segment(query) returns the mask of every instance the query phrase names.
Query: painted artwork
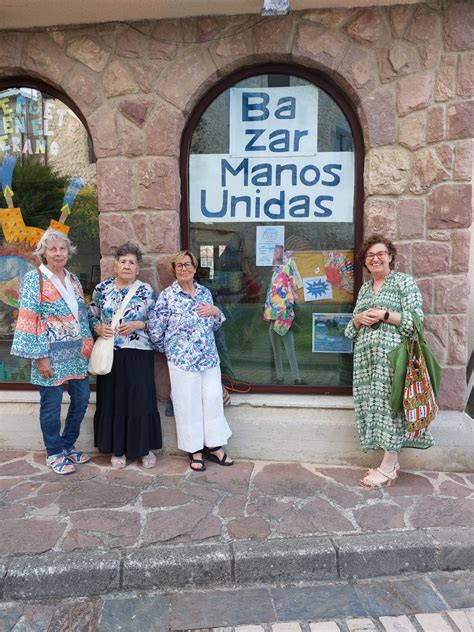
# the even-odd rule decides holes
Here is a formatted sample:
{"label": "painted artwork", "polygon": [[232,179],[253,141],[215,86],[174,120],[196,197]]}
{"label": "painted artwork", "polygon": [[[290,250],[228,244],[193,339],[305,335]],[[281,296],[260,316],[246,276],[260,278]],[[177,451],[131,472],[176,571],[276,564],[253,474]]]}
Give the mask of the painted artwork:
{"label": "painted artwork", "polygon": [[307,303],[313,301],[325,304],[348,304],[353,302],[354,282],[354,251],[343,250],[333,251],[324,251],[308,250],[302,251],[294,250],[293,259],[303,282],[303,287],[298,286],[298,296],[297,301]]}
{"label": "painted artwork", "polygon": [[352,314],[342,313],[313,313],[312,334],[312,353],[352,353],[353,347],[352,340],[348,339],[344,334],[345,329],[352,317]]}

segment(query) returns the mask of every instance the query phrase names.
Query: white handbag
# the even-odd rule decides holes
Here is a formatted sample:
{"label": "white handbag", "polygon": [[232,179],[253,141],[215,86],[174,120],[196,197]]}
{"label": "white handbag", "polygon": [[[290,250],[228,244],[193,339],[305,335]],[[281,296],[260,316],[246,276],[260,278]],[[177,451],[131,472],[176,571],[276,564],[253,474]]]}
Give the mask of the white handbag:
{"label": "white handbag", "polygon": [[[108,338],[100,337],[95,341],[91,355],[89,359],[88,368],[89,373],[93,375],[105,375],[111,372],[113,363],[113,359],[115,336]],[[141,283],[137,280],[131,285],[127,294],[123,300],[121,306],[115,313],[111,322],[111,327],[115,329],[123,315],[128,304],[133,297]]]}

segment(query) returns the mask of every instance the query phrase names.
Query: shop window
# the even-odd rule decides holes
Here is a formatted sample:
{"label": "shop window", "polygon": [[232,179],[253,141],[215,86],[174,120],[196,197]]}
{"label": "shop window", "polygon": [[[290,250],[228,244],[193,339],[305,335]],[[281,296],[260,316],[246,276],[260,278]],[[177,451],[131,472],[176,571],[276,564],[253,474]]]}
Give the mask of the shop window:
{"label": "shop window", "polygon": [[23,274],[40,263],[33,254],[36,244],[44,229],[53,226],[68,233],[78,250],[67,267],[80,278],[87,299],[99,278],[99,239],[95,160],[87,130],[75,112],[60,98],[39,89],[16,84],[8,86],[0,86],[0,171],[1,177],[0,210],[1,227],[0,234],[0,387],[11,388],[29,383],[29,362],[9,355],[17,315],[20,285]]}
{"label": "shop window", "polygon": [[199,107],[185,135],[184,150],[186,191],[184,197],[183,240],[200,259],[198,280],[208,286],[228,320],[216,338],[223,373],[250,383],[255,391],[296,389],[317,392],[348,392],[352,381],[352,343],[343,335],[353,308],[355,284],[354,252],[358,234],[356,227],[356,184],[360,179],[361,151],[360,132],[353,113],[349,119],[341,101],[331,95],[326,81],[323,86],[307,74],[278,71],[244,76],[214,91]]}

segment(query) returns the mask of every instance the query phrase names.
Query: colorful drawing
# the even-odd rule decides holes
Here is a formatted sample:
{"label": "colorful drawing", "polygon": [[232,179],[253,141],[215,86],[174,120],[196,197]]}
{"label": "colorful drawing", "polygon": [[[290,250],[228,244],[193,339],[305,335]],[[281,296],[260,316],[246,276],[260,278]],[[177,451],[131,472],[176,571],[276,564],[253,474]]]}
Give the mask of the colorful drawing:
{"label": "colorful drawing", "polygon": [[303,278],[304,288],[304,301],[325,300],[332,298],[332,289],[331,285],[328,281],[327,277],[323,276],[316,276],[312,277],[307,277]]}
{"label": "colorful drawing", "polygon": [[325,269],[328,280],[331,284],[344,289],[349,292],[353,293],[354,281],[354,265],[351,259],[348,258],[345,253],[338,251],[323,251]]}
{"label": "colorful drawing", "polygon": [[313,326],[312,353],[352,353],[353,345],[351,340],[345,337],[344,332],[348,322],[352,319],[352,314],[342,313],[313,313]]}

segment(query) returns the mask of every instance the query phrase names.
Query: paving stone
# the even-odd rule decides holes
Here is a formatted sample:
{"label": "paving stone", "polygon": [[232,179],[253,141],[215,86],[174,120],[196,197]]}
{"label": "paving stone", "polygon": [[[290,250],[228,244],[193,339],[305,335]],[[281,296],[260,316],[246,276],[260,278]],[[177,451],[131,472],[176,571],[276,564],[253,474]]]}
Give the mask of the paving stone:
{"label": "paving stone", "polygon": [[29,453],[24,451],[14,450],[0,450],[0,463],[5,463],[12,460],[17,459],[24,459]]}
{"label": "paving stone", "polygon": [[331,467],[329,468],[318,468],[316,471],[326,477],[332,478],[337,482],[350,487],[358,487],[358,482],[361,477],[363,470],[359,468],[335,467]]}
{"label": "paving stone", "polygon": [[[26,603],[23,610],[22,614],[13,628],[12,632],[43,632],[49,629],[55,629],[49,627],[51,623],[56,606],[50,603],[46,604],[41,604],[37,603],[31,604]],[[4,629],[1,624],[1,614],[0,617],[0,629]],[[4,628],[6,632],[10,629]]]}
{"label": "paving stone", "polygon": [[189,502],[192,498],[180,490],[173,488],[162,488],[157,490],[143,493],[142,496],[142,502],[143,506],[156,508],[161,507],[173,507],[183,505]]}
{"label": "paving stone", "polygon": [[41,553],[49,550],[54,546],[63,533],[66,527],[66,523],[55,520],[15,519],[2,521],[2,536],[0,539],[0,553],[12,553],[16,554],[25,553]]}
{"label": "paving stone", "polygon": [[441,575],[431,579],[436,588],[441,594],[447,602],[451,608],[457,609],[464,608],[470,608],[474,607],[474,575],[471,573],[462,573],[458,576],[445,576]]}
{"label": "paving stone", "polygon": [[439,493],[443,495],[455,497],[466,497],[472,494],[473,492],[472,488],[452,481],[445,481],[439,485]]}
{"label": "paving stone", "polygon": [[347,627],[349,632],[377,632],[377,629],[374,623],[371,619],[363,618],[357,619],[346,619],[345,624]]}
{"label": "paving stone", "polygon": [[274,622],[275,616],[269,592],[264,589],[245,589],[240,591],[229,592],[217,590],[212,592],[195,594],[189,593],[181,593],[173,595],[171,599],[171,628],[179,630],[200,627],[210,627],[247,624],[257,621]]}
{"label": "paving stone", "polygon": [[444,618],[441,614],[429,613],[424,614],[420,614],[414,615],[419,624],[422,628],[424,632],[432,632],[436,629],[436,632],[453,632],[453,628],[451,626]]}
{"label": "paving stone", "polygon": [[470,528],[459,528],[451,527],[440,529],[431,529],[428,531],[438,545],[438,566],[440,570],[470,570],[474,569],[474,527]]}
{"label": "paving stone", "polygon": [[96,481],[90,482],[79,483],[73,487],[62,492],[59,502],[61,509],[71,511],[81,509],[93,508],[120,507],[128,504],[134,501],[138,495],[138,489],[128,487],[103,483]]}
{"label": "paving stone", "polygon": [[135,469],[127,467],[121,470],[111,470],[106,473],[106,477],[109,482],[113,484],[127,485],[145,488],[152,484],[153,480],[147,475]]}
{"label": "paving stone", "polygon": [[207,487],[201,485],[191,484],[187,482],[181,485],[181,490],[190,495],[194,497],[199,499],[208,501],[210,503],[214,503],[218,499],[219,495],[217,492]]}
{"label": "paving stone", "polygon": [[164,475],[186,474],[189,470],[189,463],[188,459],[157,454],[157,459],[156,466],[148,472],[155,474]]}
{"label": "paving stone", "polygon": [[386,503],[377,503],[353,511],[354,517],[362,530],[385,530],[401,528],[405,528],[405,511],[399,506]]}
{"label": "paving stone", "polygon": [[138,512],[130,511],[96,510],[94,511],[80,511],[72,513],[70,519],[75,530],[79,531],[96,532],[118,537],[127,541],[130,545],[136,540],[140,532],[140,516]]}
{"label": "paving stone", "polygon": [[433,496],[427,496],[418,499],[415,504],[411,513],[411,523],[413,528],[443,527],[456,526],[472,526],[474,523],[474,500],[464,499],[453,499],[441,498]]}
{"label": "paving stone", "polygon": [[182,537],[180,541],[186,542],[187,541],[199,541],[211,539],[220,536],[222,533],[222,522],[217,516],[211,515],[207,515],[204,519],[199,522],[191,532],[189,538]]}
{"label": "paving stone", "polygon": [[19,476],[24,477],[37,474],[41,474],[42,470],[38,468],[23,460],[19,460],[6,463],[0,466],[0,477],[17,477]]}
{"label": "paving stone", "polygon": [[392,496],[402,496],[425,495],[433,494],[434,490],[432,483],[429,479],[424,476],[405,472],[402,471],[396,485],[386,488],[387,493]]}
{"label": "paving stone", "polygon": [[362,583],[357,583],[355,589],[361,604],[365,607],[368,614],[373,617],[408,614],[418,612],[422,603],[424,609],[434,612],[445,610],[445,605],[431,587],[422,578],[402,580],[386,580],[378,582]]}
{"label": "paving stone", "polygon": [[2,631],[9,632],[13,629],[15,625],[20,619],[22,615],[23,611],[23,606],[20,604],[0,604],[0,628]]}
{"label": "paving stone", "polygon": [[29,497],[36,492],[42,487],[42,483],[23,482],[17,485],[13,486],[6,492],[5,497],[8,501],[12,501],[22,499]]}
{"label": "paving stone", "polygon": [[199,474],[199,482],[203,485],[208,485],[209,487],[232,493],[246,493],[248,489],[250,479],[254,465],[247,462],[237,462],[231,467],[223,467],[216,464],[208,464],[205,472]]}
{"label": "paving stone", "polygon": [[436,570],[436,553],[433,541],[426,533],[416,532],[404,532],[402,533],[379,533],[350,535],[339,537],[335,537],[333,541],[338,551],[340,575],[342,579],[373,577],[384,575],[394,575],[405,572],[424,572]]}
{"label": "paving stone", "polygon": [[234,628],[235,632],[264,632],[264,628],[262,626],[258,625],[245,625],[241,626],[238,626]]}
{"label": "paving stone", "polygon": [[71,603],[67,601],[60,604],[54,613],[51,620],[49,629],[54,630],[65,630],[77,632],[88,632],[94,629],[96,624],[101,605],[99,600],[88,599]]}
{"label": "paving stone", "polygon": [[310,623],[310,632],[340,632],[340,629],[336,622],[327,621],[327,622]]}
{"label": "paving stone", "polygon": [[329,483],[325,486],[322,492],[323,494],[338,505],[344,508],[351,508],[357,505],[359,498],[356,493],[341,486]]}
{"label": "paving stone", "polygon": [[293,507],[293,503],[289,501],[276,500],[265,496],[262,496],[257,499],[256,509],[259,513],[263,513],[271,517],[276,518],[280,518],[286,513]]}
{"label": "paving stone", "polygon": [[230,536],[233,538],[243,539],[248,538],[267,538],[270,534],[270,528],[268,522],[263,518],[256,516],[252,516],[250,517],[245,517],[233,519],[228,523],[227,528]]}
{"label": "paving stone", "polygon": [[4,594],[6,599],[35,599],[59,597],[77,597],[96,594],[118,590],[120,579],[120,553],[111,551],[105,552],[95,551],[87,556],[84,552],[76,553],[49,553],[43,556],[25,556],[12,560],[8,568],[8,572],[4,582]]}
{"label": "paving stone", "polygon": [[407,616],[400,616],[398,617],[380,617],[380,621],[386,631],[387,632],[417,632],[415,628],[411,623]]}
{"label": "paving stone", "polygon": [[104,600],[100,621],[96,629],[99,632],[112,632],[137,630],[159,632],[169,632],[169,606],[170,598],[167,596],[139,596],[141,597],[119,598],[112,598]]}
{"label": "paving stone", "polygon": [[367,610],[363,607],[353,586],[346,584],[333,584],[310,587],[298,588],[289,587],[272,589],[271,593],[277,614],[279,620],[320,619],[332,619],[347,616],[363,617],[367,615]]}
{"label": "paving stone", "polygon": [[337,578],[336,553],[328,537],[319,538],[274,539],[263,542],[237,542],[233,543],[234,557],[234,571],[237,584],[243,584],[259,582],[266,583],[279,583],[301,581],[311,581]]}
{"label": "paving stone", "polygon": [[220,503],[218,511],[220,516],[225,517],[238,517],[243,516],[245,512],[245,508],[247,501],[246,496],[228,496]]}
{"label": "paving stone", "polygon": [[196,525],[212,510],[212,506],[207,503],[201,503],[193,502],[185,506],[165,511],[157,511],[149,514],[147,518],[144,535],[144,542],[147,544],[172,540],[182,535],[191,533]]}
{"label": "paving stone", "polygon": [[272,632],[301,632],[302,628],[298,622],[286,622],[284,623],[274,623],[272,626]]}
{"label": "paving stone", "polygon": [[282,535],[314,534],[325,532],[344,532],[353,531],[355,528],[350,521],[346,518],[328,502],[323,499],[317,498],[308,502],[300,509],[296,509],[284,516],[280,522],[276,532]]}
{"label": "paving stone", "polygon": [[[18,504],[3,506],[1,508],[1,519],[2,521],[21,518],[25,516],[27,512],[27,508],[25,504]],[[1,544],[0,547],[1,550]]]}
{"label": "paving stone", "polygon": [[[455,610],[447,612],[447,616],[453,621],[459,630],[459,632],[471,632],[474,630],[474,626],[470,622],[467,613],[459,610]],[[473,624],[474,622],[474,615],[473,617]]]}
{"label": "paving stone", "polygon": [[102,548],[102,541],[97,537],[91,535],[85,534],[80,531],[71,530],[66,536],[61,545],[61,549],[66,552],[75,550],[86,549],[98,549]]}
{"label": "paving stone", "polygon": [[279,463],[267,465],[254,477],[253,482],[256,487],[265,494],[281,497],[302,498],[308,498],[314,496],[324,485],[324,481],[321,477],[317,476],[301,465],[296,463]]}
{"label": "paving stone", "polygon": [[149,547],[139,550],[131,551],[126,555],[123,565],[123,589],[178,588],[190,585],[203,586],[228,584],[231,579],[231,554],[228,545],[220,545],[197,544],[171,547],[165,546]]}

